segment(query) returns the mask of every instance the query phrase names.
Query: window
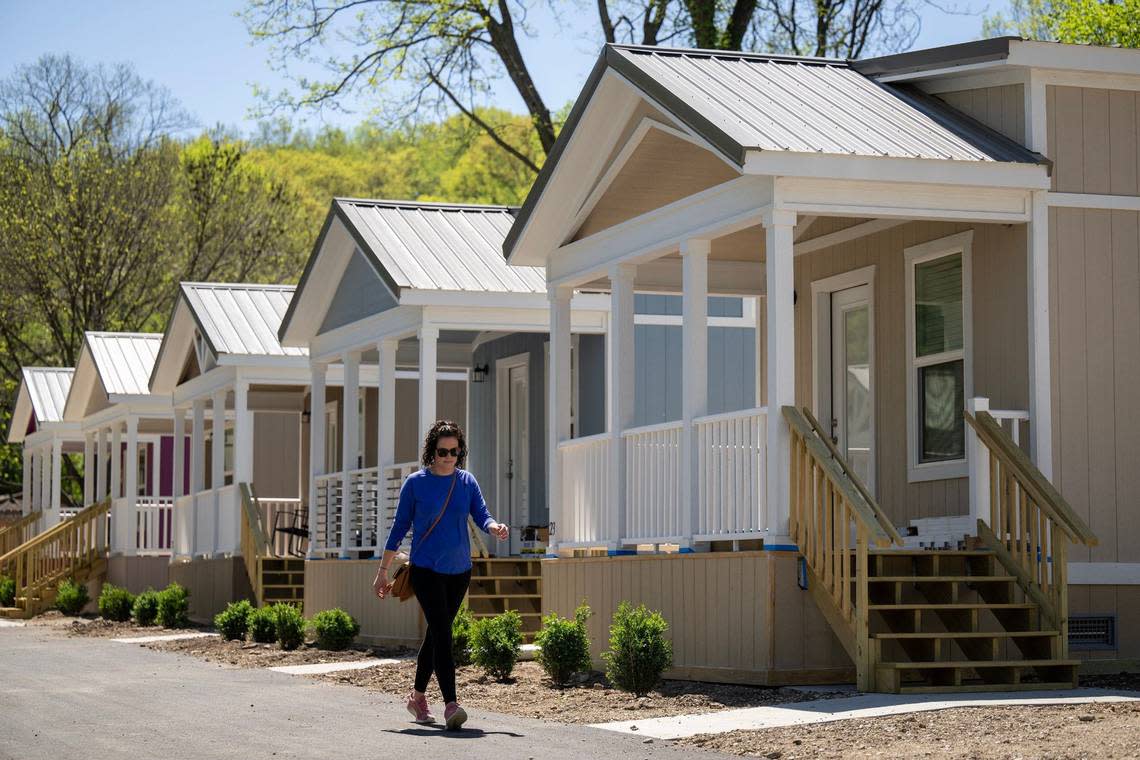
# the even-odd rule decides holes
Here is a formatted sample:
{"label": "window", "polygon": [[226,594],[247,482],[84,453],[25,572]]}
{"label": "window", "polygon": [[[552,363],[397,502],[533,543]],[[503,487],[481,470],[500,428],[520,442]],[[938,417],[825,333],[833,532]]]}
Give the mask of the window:
{"label": "window", "polygon": [[966,476],[964,413],[966,398],[972,394],[970,267],[972,232],[968,232],[906,249],[907,335],[909,360],[907,389],[909,480],[913,482]]}

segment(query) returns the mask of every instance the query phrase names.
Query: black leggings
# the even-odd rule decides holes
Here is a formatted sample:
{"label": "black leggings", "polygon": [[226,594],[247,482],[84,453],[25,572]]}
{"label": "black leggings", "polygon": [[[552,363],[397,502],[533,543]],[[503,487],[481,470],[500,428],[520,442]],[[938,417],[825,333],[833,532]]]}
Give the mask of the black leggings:
{"label": "black leggings", "polygon": [[411,566],[410,582],[427,622],[427,629],[418,657],[414,689],[419,692],[425,692],[434,669],[445,703],[456,702],[455,666],[452,648],[452,623],[467,592],[471,574],[470,570],[457,574],[442,574],[426,568]]}

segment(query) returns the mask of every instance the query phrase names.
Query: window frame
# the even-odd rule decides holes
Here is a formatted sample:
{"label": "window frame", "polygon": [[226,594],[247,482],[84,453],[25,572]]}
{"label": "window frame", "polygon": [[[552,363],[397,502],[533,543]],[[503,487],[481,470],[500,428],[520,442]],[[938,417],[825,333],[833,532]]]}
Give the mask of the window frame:
{"label": "window frame", "polygon": [[[968,466],[965,454],[959,459],[922,463],[920,459],[920,421],[918,417],[919,372],[923,367],[961,360],[963,364],[964,399],[969,400],[973,395],[972,285],[972,251],[973,229],[960,233],[904,249],[906,302],[907,379],[906,383],[908,470],[908,482],[912,483],[968,477]],[[963,346],[959,349],[921,357],[917,356],[916,338],[917,330],[915,312],[915,270],[917,265],[958,254],[962,256],[962,294]]]}

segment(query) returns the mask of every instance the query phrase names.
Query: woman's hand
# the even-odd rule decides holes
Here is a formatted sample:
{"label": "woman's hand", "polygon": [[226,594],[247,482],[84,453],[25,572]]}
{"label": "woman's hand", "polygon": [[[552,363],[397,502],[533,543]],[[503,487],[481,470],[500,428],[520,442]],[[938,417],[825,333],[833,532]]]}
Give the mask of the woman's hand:
{"label": "woman's hand", "polygon": [[391,591],[393,583],[388,578],[386,570],[380,567],[374,580],[373,587],[374,594],[380,599],[384,599]]}
{"label": "woman's hand", "polygon": [[488,526],[488,532],[500,540],[507,540],[509,536],[509,526],[496,522],[492,522],[490,526]]}

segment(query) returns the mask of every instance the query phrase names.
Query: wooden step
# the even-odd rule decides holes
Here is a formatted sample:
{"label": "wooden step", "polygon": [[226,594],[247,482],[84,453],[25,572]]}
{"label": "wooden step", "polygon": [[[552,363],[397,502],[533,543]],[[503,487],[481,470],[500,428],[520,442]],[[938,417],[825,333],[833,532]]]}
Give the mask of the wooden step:
{"label": "wooden step", "polygon": [[956,639],[1014,638],[1029,637],[1045,637],[1058,636],[1060,631],[1052,630],[1034,630],[1032,631],[998,631],[988,632],[966,631],[931,632],[912,632],[896,633],[892,632],[872,633],[871,638],[875,639],[890,640]]}
{"label": "wooden step", "polygon": [[932,583],[936,582],[959,583],[982,583],[1015,582],[1016,578],[1008,575],[988,576],[953,575],[910,575],[906,576],[871,576],[867,578],[869,583],[901,582],[906,583],[913,582]]}
{"label": "wooden step", "polygon": [[877,667],[889,669],[902,670],[948,669],[952,668],[963,669],[974,669],[1042,667],[1060,667],[1079,666],[1080,660],[1015,660],[993,661],[962,660],[958,661],[902,662],[893,662],[887,661],[878,663]]}
{"label": "wooden step", "polygon": [[1058,682],[1035,682],[994,684],[974,683],[960,684],[956,686],[934,685],[904,685],[899,687],[896,693],[903,694],[965,693],[975,693],[1001,691],[1050,691],[1071,689],[1075,688],[1074,683],[1067,681]]}
{"label": "wooden step", "polygon": [[868,604],[868,610],[881,612],[925,610],[936,611],[969,610],[1036,610],[1038,605],[1031,603],[928,603],[917,602],[913,603],[893,604]]}

